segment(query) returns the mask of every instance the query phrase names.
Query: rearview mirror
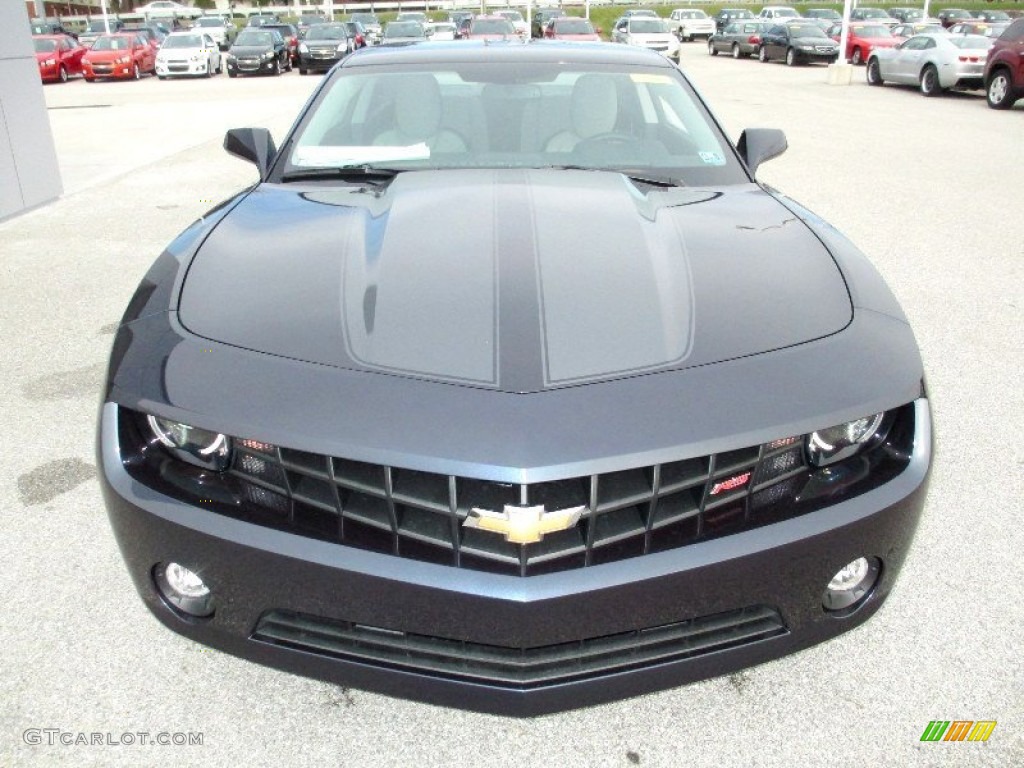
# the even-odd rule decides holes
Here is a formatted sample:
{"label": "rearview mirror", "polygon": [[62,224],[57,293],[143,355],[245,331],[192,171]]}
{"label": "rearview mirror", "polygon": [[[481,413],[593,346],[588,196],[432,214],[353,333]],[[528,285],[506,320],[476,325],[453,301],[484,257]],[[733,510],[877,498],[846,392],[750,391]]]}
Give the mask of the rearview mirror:
{"label": "rearview mirror", "polygon": [[225,136],[223,147],[228,153],[254,164],[258,168],[261,181],[266,179],[270,167],[276,156],[276,147],[270,132],[263,128],[240,128],[228,130]]}
{"label": "rearview mirror", "polygon": [[783,131],[776,129],[753,128],[744,130],[737,145],[737,149],[747,165],[751,173],[755,174],[759,165],[782,154],[789,146]]}

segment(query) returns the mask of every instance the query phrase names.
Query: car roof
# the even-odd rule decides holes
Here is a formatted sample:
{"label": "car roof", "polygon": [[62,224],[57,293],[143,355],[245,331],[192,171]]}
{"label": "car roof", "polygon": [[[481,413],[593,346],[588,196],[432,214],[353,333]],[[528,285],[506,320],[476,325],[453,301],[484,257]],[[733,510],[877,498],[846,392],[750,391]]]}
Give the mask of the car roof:
{"label": "car roof", "polygon": [[428,46],[412,46],[401,48],[390,48],[373,46],[361,49],[343,60],[343,67],[371,66],[403,63],[412,64],[496,62],[523,62],[581,64],[610,64],[622,66],[655,66],[676,71],[675,66],[659,53],[637,46],[628,46],[604,42],[582,43],[566,43],[554,41],[537,41],[527,45],[510,41],[455,41],[432,43]]}

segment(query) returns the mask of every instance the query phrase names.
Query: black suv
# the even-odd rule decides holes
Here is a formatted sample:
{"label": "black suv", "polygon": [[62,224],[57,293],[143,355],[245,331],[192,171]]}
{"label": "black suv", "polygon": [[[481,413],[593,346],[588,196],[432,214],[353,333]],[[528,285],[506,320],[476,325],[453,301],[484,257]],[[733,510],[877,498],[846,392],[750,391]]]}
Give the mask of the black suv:
{"label": "black suv", "polygon": [[1009,109],[1017,101],[1024,98],[1024,18],[1017,18],[995,42],[989,52],[984,75],[984,81],[988,105],[995,109]]}

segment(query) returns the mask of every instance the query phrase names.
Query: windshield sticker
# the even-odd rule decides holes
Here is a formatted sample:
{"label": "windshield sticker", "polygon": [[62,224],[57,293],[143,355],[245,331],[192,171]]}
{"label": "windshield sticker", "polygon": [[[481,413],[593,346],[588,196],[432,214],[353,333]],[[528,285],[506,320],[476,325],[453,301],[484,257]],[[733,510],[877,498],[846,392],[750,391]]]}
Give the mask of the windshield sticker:
{"label": "windshield sticker", "polygon": [[292,165],[302,167],[325,167],[372,163],[384,163],[407,160],[429,159],[431,153],[426,143],[403,146],[300,146],[295,149],[291,159]]}
{"label": "windshield sticker", "polygon": [[723,156],[717,152],[702,151],[698,154],[703,162],[708,165],[725,165],[725,161]]}

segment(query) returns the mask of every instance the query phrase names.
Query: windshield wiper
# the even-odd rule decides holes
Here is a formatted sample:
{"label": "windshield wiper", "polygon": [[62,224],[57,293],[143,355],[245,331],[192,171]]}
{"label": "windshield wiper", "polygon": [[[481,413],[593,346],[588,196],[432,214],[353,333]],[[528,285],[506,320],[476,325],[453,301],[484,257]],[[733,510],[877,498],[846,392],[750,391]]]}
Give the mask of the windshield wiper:
{"label": "windshield wiper", "polygon": [[342,181],[368,183],[374,186],[385,186],[403,170],[365,164],[363,165],[336,167],[318,167],[304,168],[285,172],[280,179],[283,183],[308,180],[337,179]]}
{"label": "windshield wiper", "polygon": [[605,168],[592,166],[570,165],[551,165],[549,166],[541,166],[542,169],[591,171],[596,172],[618,173],[624,175],[631,181],[648,185],[668,188],[677,187],[686,187],[685,183],[680,178],[657,174],[650,174],[643,170],[609,167]]}

